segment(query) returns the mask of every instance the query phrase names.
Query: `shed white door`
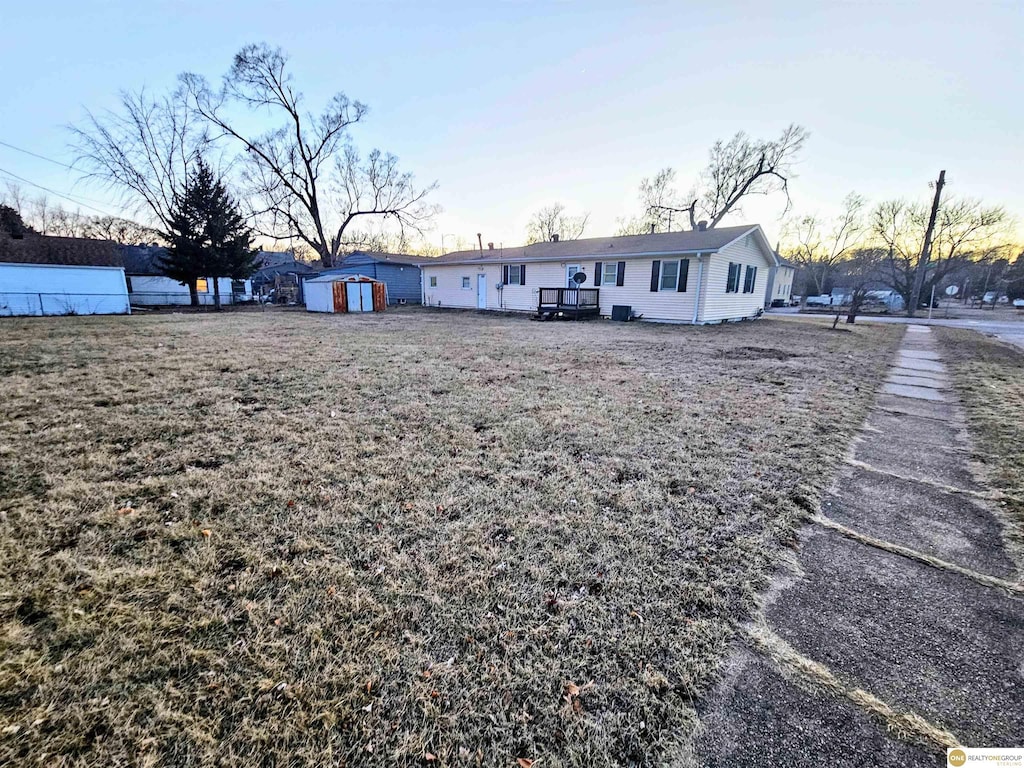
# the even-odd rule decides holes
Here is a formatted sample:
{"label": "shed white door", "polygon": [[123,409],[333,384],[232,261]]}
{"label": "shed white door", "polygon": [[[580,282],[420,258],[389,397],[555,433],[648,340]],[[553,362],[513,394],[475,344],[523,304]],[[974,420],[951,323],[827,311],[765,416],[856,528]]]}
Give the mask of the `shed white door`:
{"label": "shed white door", "polygon": [[486,309],[487,305],[487,274],[478,274],[477,279],[477,309]]}
{"label": "shed white door", "polygon": [[348,312],[352,313],[367,312],[373,312],[372,283],[366,282],[350,282],[346,284],[346,295]]}

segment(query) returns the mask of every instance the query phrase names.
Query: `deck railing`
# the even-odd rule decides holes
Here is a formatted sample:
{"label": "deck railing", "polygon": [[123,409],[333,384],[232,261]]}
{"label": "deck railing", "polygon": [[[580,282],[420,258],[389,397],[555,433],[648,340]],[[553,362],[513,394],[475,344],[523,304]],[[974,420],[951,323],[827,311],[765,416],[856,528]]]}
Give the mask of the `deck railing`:
{"label": "deck railing", "polygon": [[569,288],[540,288],[539,309],[573,307],[590,308],[599,307],[599,288]]}
{"label": "deck railing", "polygon": [[599,289],[595,288],[539,288],[538,315],[547,317],[558,316],[565,316],[579,318],[589,316],[595,316],[599,314]]}

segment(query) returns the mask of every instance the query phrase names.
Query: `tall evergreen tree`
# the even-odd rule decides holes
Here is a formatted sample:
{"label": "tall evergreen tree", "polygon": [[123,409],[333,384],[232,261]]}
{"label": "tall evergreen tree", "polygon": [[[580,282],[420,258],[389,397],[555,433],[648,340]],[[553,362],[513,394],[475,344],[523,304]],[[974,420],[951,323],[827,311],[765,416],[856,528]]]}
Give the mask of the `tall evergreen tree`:
{"label": "tall evergreen tree", "polygon": [[252,232],[247,226],[237,204],[230,196],[221,180],[217,179],[207,164],[200,158],[186,185],[184,193],[175,199],[170,218],[167,238],[170,243],[167,254],[158,264],[164,274],[189,286],[192,306],[198,306],[197,280],[204,277],[213,279],[215,308],[221,309],[219,278],[246,279],[257,269],[256,252],[251,248]]}

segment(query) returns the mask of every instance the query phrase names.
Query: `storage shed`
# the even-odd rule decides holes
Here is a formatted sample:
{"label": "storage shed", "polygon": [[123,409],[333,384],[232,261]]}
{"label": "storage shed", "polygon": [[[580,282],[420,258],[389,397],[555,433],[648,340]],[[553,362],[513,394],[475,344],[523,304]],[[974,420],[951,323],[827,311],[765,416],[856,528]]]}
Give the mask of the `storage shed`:
{"label": "storage shed", "polygon": [[304,289],[307,311],[333,313],[351,313],[383,311],[387,304],[387,288],[384,282],[362,275],[350,275],[330,274],[304,281]]}

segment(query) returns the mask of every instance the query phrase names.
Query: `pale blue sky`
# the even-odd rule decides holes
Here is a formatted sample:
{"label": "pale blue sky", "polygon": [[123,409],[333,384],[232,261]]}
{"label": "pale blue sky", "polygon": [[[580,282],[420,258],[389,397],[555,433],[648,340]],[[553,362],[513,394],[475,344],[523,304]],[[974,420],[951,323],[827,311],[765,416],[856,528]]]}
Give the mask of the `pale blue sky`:
{"label": "pale blue sky", "polygon": [[[591,213],[591,235],[612,234],[618,217],[635,213],[638,180],[672,164],[684,180],[696,175],[712,142],[742,129],[755,136],[773,136],[794,121],[812,132],[792,189],[796,211],[832,212],[851,189],[872,198],[930,195],[926,183],[945,167],[952,192],[1006,205],[1018,217],[1024,210],[1022,129],[1024,2],[825,2],[757,3],[342,2],[17,2],[0,0],[0,73],[0,140],[69,162],[67,123],[114,104],[119,88],[167,88],[184,69],[219,78],[239,46],[261,40],[282,46],[292,54],[294,74],[314,109],[338,89],[370,105],[369,120],[354,133],[358,145],[394,151],[421,181],[439,181],[436,201],[446,208],[431,239],[438,243],[442,232],[508,244],[521,242],[530,212],[554,200]],[[71,172],[0,146],[0,168],[116,208],[105,192],[77,185]],[[743,219],[762,223],[772,239],[778,235],[781,200],[750,204]]]}

